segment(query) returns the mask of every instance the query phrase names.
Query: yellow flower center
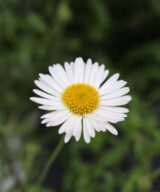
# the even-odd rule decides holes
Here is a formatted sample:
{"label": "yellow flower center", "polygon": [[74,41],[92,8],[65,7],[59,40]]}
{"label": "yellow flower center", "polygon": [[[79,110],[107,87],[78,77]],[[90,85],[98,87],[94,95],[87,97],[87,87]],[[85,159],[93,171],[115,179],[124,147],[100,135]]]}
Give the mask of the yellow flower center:
{"label": "yellow flower center", "polygon": [[93,87],[89,85],[82,83],[78,83],[69,86],[65,89],[62,95],[62,99],[64,103],[69,109],[72,112],[77,115],[82,115],[93,112],[97,107],[99,103],[99,94],[97,90]]}

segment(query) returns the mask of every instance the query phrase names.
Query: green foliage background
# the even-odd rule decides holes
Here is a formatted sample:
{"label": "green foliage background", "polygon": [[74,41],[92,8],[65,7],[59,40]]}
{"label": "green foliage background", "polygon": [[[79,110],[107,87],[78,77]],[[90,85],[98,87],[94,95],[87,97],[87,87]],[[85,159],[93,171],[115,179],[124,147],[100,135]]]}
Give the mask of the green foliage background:
{"label": "green foliage background", "polygon": [[[79,1],[69,0],[25,0],[0,0],[0,7],[0,121],[0,192],[98,192],[160,192],[160,126],[159,121],[160,109],[160,0],[136,0],[132,1],[110,0],[83,0]],[[46,73],[49,65],[55,63],[74,60],[76,56],[81,56],[85,59],[90,58],[101,63],[105,63],[111,74],[121,72],[121,78],[128,81],[133,99],[129,105],[130,111],[127,120],[116,125],[119,131],[119,136],[115,137],[108,133],[98,133],[89,145],[85,144],[83,140],[77,143],[72,139],[63,149],[55,164],[53,165],[41,187],[36,186],[36,180],[49,156],[62,136],[57,134],[57,128],[46,128],[40,124],[39,116],[43,113],[38,110],[36,105],[29,101],[29,97],[33,95],[32,90],[34,86],[33,81],[38,78],[38,72]]]}

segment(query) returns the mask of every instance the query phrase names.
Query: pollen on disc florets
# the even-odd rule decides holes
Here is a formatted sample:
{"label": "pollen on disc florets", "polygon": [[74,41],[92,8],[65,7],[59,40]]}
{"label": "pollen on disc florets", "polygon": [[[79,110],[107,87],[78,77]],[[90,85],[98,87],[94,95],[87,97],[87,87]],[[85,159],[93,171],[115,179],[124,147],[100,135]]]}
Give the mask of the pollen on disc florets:
{"label": "pollen on disc florets", "polygon": [[99,102],[99,94],[97,90],[94,87],[87,84],[81,83],[76,83],[78,84],[73,84],[67,87],[64,91],[62,95],[62,99],[64,104],[68,107],[70,111],[77,115],[82,115],[93,112],[98,106]]}

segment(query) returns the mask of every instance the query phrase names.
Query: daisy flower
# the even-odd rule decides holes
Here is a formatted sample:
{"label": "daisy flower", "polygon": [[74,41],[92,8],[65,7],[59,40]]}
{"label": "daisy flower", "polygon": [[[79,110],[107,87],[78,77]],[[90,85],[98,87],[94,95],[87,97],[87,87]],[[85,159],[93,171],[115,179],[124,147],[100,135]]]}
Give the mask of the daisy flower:
{"label": "daisy flower", "polygon": [[96,132],[104,131],[102,132],[108,131],[115,135],[119,135],[117,131],[112,124],[122,121],[127,117],[128,109],[120,106],[127,104],[131,100],[131,96],[125,95],[131,90],[127,87],[125,87],[128,82],[118,79],[120,74],[116,73],[107,79],[109,72],[110,71],[106,70],[104,65],[99,65],[97,62],[93,63],[91,59],[88,59],[86,63],[84,62],[82,58],[76,58],[75,61],[70,63],[66,62],[64,63],[64,67],[59,64],[55,64],[49,67],[49,74],[39,74],[39,79],[35,81],[36,86],[40,89],[34,89],[33,92],[39,97],[32,97],[29,99],[39,104],[40,104],[39,108],[50,112],[41,116],[42,124],[46,124],[47,127],[60,125],[59,134],[65,133],[64,139],[65,143],[69,141],[72,136],[75,137],[76,142],[77,140],[78,142],[82,134],[86,143],[89,143],[91,139],[95,137]]}

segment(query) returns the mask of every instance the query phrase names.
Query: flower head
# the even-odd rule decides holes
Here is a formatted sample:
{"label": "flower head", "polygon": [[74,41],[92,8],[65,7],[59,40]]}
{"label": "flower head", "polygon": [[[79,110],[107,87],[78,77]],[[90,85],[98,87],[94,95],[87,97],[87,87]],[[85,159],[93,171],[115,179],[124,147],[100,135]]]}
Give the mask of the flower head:
{"label": "flower head", "polygon": [[68,142],[72,136],[78,141],[83,133],[84,139],[86,143],[90,142],[91,138],[95,137],[95,131],[104,131],[102,132],[108,131],[115,135],[119,134],[118,133],[111,123],[117,123],[124,120],[127,116],[128,109],[120,106],[127,104],[131,100],[131,96],[125,95],[130,91],[128,87],[125,86],[127,82],[122,80],[118,80],[119,74],[117,73],[113,75],[108,79],[106,81],[109,71],[105,70],[105,66],[97,63],[92,63],[91,59],[88,59],[86,63],[84,62],[82,58],[78,58],[73,62],[69,63],[65,62],[63,68],[59,63],[49,67],[50,74],[39,74],[40,78],[34,82],[39,89],[34,89],[33,92],[40,97],[31,97],[30,99],[36,103],[40,104],[39,108],[50,112],[42,116],[42,123],[47,125],[47,127],[60,125],[59,134],[65,133],[65,142]]}

